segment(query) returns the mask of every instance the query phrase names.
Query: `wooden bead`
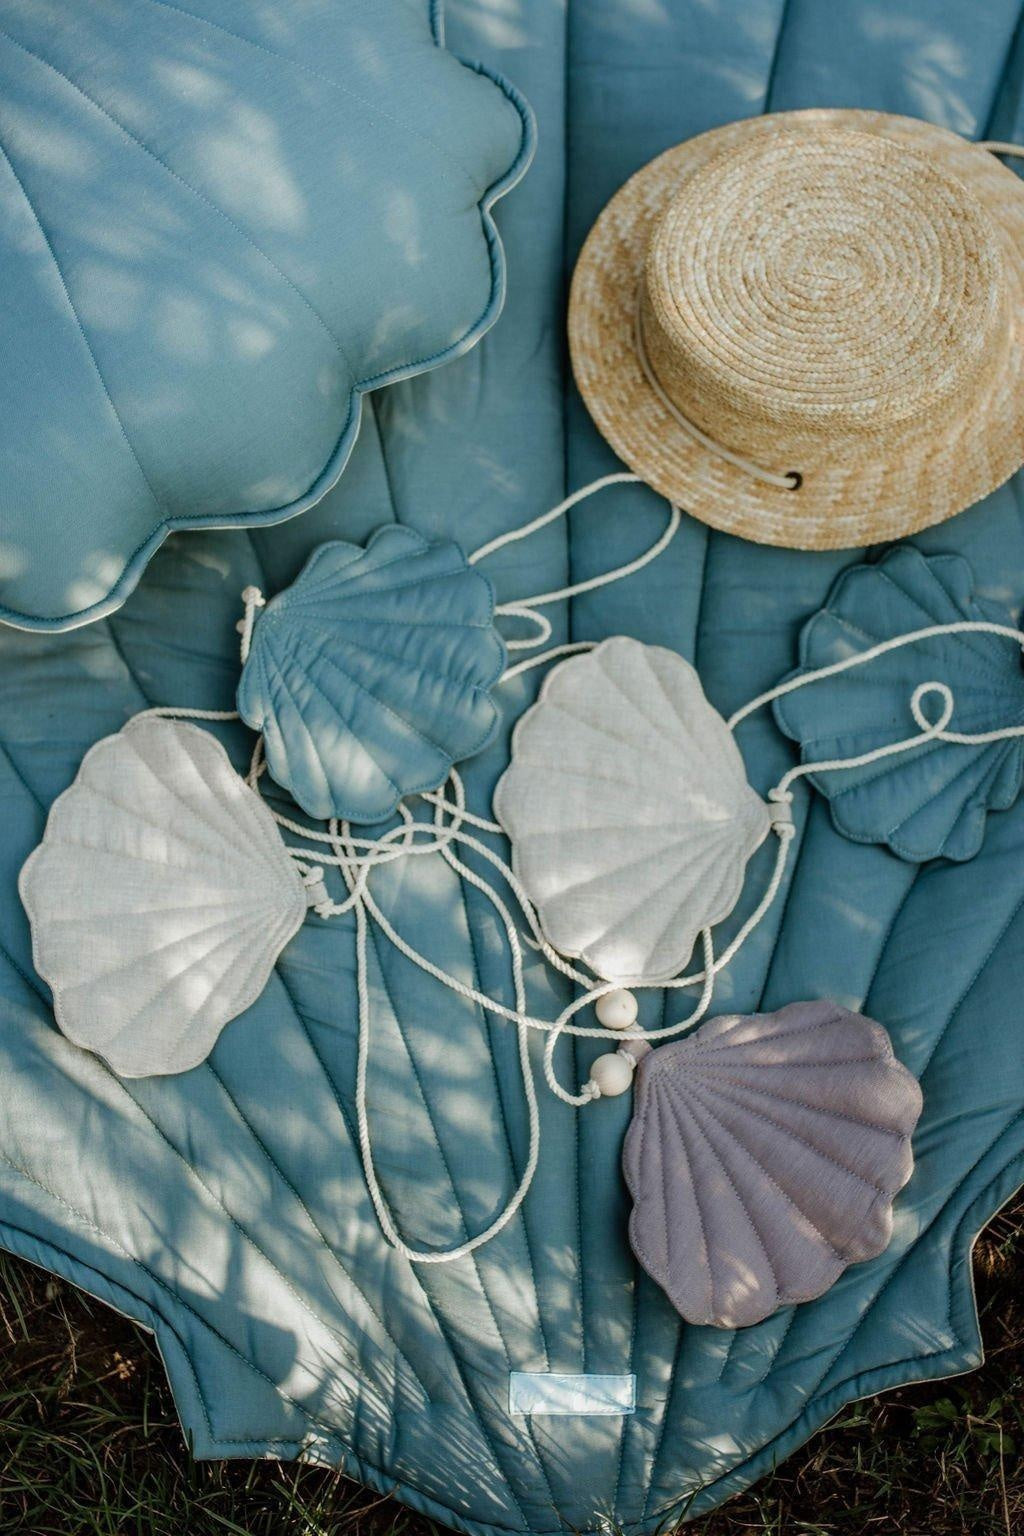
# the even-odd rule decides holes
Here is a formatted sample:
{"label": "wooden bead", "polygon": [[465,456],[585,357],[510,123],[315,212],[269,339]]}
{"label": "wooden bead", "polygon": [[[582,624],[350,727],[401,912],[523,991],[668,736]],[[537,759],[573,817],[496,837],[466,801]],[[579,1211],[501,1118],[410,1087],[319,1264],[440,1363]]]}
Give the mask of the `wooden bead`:
{"label": "wooden bead", "polygon": [[598,1089],[603,1097],[617,1096],[626,1092],[631,1086],[634,1069],[634,1065],[632,1061],[616,1052],[602,1055],[595,1060],[591,1069],[591,1080]]}
{"label": "wooden bead", "polygon": [[617,989],[600,996],[596,1001],[595,1010],[598,1021],[605,1027],[612,1030],[628,1029],[636,1022],[638,1015],[638,1003],[633,993],[625,989]]}

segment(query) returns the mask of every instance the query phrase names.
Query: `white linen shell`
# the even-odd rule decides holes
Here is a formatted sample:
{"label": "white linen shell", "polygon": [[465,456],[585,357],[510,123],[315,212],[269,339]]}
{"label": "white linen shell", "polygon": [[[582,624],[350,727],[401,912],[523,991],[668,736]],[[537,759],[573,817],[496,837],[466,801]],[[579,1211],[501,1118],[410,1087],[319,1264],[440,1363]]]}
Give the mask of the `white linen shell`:
{"label": "white linen shell", "polygon": [[99,1055],[122,1077],[137,1077],[186,1071],[206,1059],[224,1025],[251,1005],[264,989],[278,955],[303,922],[308,900],[302,877],[287,853],[269,810],[234,770],[223,748],[211,734],[192,725],[157,717],[141,717],[89,749],[71,786],[53,802],[42,841],[23,866],[18,887],[31,924],[35,967],[52,989],[57,1024],[73,1042]]}
{"label": "white linen shell", "polygon": [[700,930],[726,918],[740,896],[747,862],[770,830],[770,809],[748,784],[741,755],[724,720],[706,699],[696,670],[677,653],[625,637],[615,637],[551,669],[536,703],[523,715],[513,735],[511,763],[495,789],[494,814],[511,840],[513,870],[535,905],[545,937],[563,955],[584,960],[599,976],[625,984],[665,980],[681,972]]}

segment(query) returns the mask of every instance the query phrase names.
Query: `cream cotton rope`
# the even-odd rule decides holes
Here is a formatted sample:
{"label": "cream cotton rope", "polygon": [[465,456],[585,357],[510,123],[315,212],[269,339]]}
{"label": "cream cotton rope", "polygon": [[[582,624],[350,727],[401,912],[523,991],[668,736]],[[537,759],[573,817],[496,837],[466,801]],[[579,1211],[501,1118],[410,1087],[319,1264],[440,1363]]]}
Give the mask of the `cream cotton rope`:
{"label": "cream cotton rope", "polygon": [[[917,732],[850,758],[801,763],[789,769],[766,796],[778,845],[770,879],[758,903],[721,954],[716,957],[710,927],[700,929],[702,964],[693,971],[654,981],[629,980],[629,991],[701,988],[689,1015],[678,1022],[647,1031],[633,1022],[614,1030],[615,1053],[599,1060],[624,1062],[625,1071],[603,1074],[597,1066],[575,1092],[558,1080],[554,1054],[561,1036],[609,1041],[609,1026],[577,1023],[577,1015],[623,986],[601,978],[558,952],[546,938],[531,898],[509,864],[481,838],[502,834],[499,823],[467,810],[461,775],[453,768],[444,788],[417,796],[432,809],[431,820],[416,820],[405,803],[399,803],[400,822],[377,836],[358,836],[349,824],[332,821],[324,832],[295,820],[266,803],[278,827],[305,845],[284,844],[303,878],[319,898],[313,908],[322,919],[354,914],[357,990],[359,1007],[356,1113],[360,1150],[371,1200],[386,1240],[411,1263],[432,1264],[457,1261],[492,1240],[509,1224],[527,1196],[539,1162],[541,1139],[539,1109],[528,1049],[529,1031],[544,1033],[543,1074],[550,1091],[568,1106],[582,1108],[604,1096],[595,1075],[627,1083],[644,1048],[692,1029],[711,1006],[716,976],[729,964],[771,909],[783,882],[794,835],[791,787],[799,778],[872,763],[934,741],[973,745],[1024,736],[1024,725],[973,734],[950,729],[956,702],[950,685],[936,679],[917,685],[908,701]],[[528,1154],[516,1187],[499,1214],[482,1231],[447,1249],[423,1249],[407,1243],[398,1230],[376,1172],[366,1089],[373,1027],[367,952],[373,926],[407,959],[457,995],[516,1027],[528,1125]],[[491,902],[506,937],[511,965],[514,999],[512,1007],[443,970],[409,943],[378,905],[370,886],[375,869],[402,859],[434,854]],[[896,637],[770,688],[733,713],[726,724],[732,732],[753,712],[789,692],[869,662],[895,649],[941,635],[975,632],[1007,637],[1024,649],[1024,633],[1011,627],[981,620],[930,626]],[[552,1021],[527,1011],[523,965],[524,942],[581,990]],[[673,505],[666,530],[639,558],[591,580],[496,607],[496,614],[538,620],[535,608],[620,579],[650,562],[667,546],[679,526],[680,512]],[[604,476],[521,528],[487,542],[468,558],[474,564],[553,521],[602,488],[638,482],[632,473]],[[570,642],[507,666],[500,681],[509,681],[529,669],[590,651],[592,642]],[[485,862],[515,899],[525,934],[495,886],[458,856],[461,847]],[[239,626],[244,660],[263,595],[253,586],[243,592],[245,615]],[[155,708],[145,715],[216,721],[238,719],[234,711]],[[252,789],[262,794],[267,768],[259,736],[245,780]],[[345,888],[344,899],[334,902],[324,884],[324,868],[338,869]],[[551,635],[545,619],[535,639],[518,642],[518,649],[533,649]],[[934,693],[941,703],[938,718],[929,722],[923,704]]]}
{"label": "cream cotton rope", "polygon": [[637,358],[644,375],[660,404],[680,427],[700,445],[731,465],[745,472],[756,480],[783,490],[797,491],[802,483],[802,475],[796,471],[778,474],[732,451],[706,433],[681,411],[666,392],[649,358],[644,338],[642,307],[642,292],[638,290],[634,326],[634,339]]}

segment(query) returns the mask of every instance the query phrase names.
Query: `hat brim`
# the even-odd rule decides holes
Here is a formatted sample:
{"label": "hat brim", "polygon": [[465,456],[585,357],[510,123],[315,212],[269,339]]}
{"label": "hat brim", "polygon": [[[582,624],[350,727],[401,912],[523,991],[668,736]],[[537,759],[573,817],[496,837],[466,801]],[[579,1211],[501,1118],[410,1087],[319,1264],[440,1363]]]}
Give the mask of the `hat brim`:
{"label": "hat brim", "polygon": [[[568,328],[571,360],[578,388],[599,430],[626,464],[666,498],[703,522],[756,542],[801,549],[843,549],[892,540],[943,521],[975,503],[1008,479],[1024,459],[1024,183],[989,152],[945,129],[903,116],[846,109],[775,114],[810,126],[845,126],[905,143],[966,185],[987,211],[1000,241],[1008,292],[1011,335],[1005,367],[985,383],[955,423],[938,430],[926,422],[890,457],[861,455],[816,467],[794,491],[761,482],[701,445],[676,422],[655,394],[637,358],[634,333],[638,286],[653,227],[679,186],[713,155],[771,127],[772,117],[749,118],[708,132],[666,151],[635,174],[601,212],[581,251],[571,286]],[[777,472],[802,471],[799,464],[779,463]]]}

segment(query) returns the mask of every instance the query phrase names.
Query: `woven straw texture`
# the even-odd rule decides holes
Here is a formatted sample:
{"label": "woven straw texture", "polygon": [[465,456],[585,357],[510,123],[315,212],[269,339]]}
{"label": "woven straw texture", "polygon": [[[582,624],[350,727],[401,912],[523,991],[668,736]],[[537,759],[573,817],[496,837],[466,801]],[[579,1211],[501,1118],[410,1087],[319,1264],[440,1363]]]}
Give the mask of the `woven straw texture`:
{"label": "woven straw texture", "polygon": [[[899,537],[952,516],[1001,484],[1024,460],[1021,326],[1024,295],[1024,189],[1017,177],[984,149],[917,119],[851,110],[813,110],[742,120],[687,141],[649,163],[607,204],[586,241],[573,278],[568,327],[577,384],[599,428],[620,456],[658,490],[702,521],[759,542],[801,548],[845,548]],[[635,347],[638,324],[650,366],[677,409],[719,444],[776,474],[800,473],[798,490],[772,486],[699,444],[672,417],[645,376]]]}

